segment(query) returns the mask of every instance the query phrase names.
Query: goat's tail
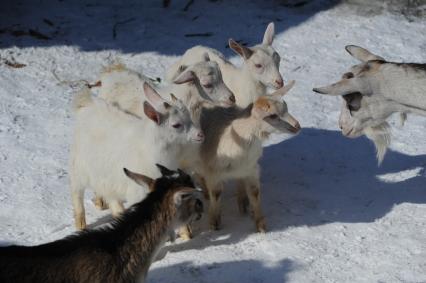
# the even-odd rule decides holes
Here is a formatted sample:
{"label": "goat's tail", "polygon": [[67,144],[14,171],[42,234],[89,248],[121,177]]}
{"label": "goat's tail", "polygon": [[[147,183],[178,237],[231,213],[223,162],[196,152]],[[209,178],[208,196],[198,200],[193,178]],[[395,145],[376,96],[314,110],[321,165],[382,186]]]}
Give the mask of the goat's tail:
{"label": "goat's tail", "polygon": [[89,87],[88,86],[84,86],[75,96],[73,100],[73,108],[75,112],[81,108],[86,107],[93,103],[93,98]]}

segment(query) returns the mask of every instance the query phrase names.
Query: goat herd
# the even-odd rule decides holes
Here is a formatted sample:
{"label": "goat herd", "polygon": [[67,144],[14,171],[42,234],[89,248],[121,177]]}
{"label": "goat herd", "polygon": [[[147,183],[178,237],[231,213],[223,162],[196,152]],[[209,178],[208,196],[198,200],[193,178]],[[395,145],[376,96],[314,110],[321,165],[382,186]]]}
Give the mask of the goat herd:
{"label": "goat herd", "polygon": [[[279,72],[280,56],[273,48],[274,24],[269,23],[261,44],[248,48],[231,39],[228,46],[245,60],[241,68],[237,68],[214,49],[198,46],[189,49],[168,71],[165,77],[166,83],[156,82],[120,64],[111,65],[104,69],[98,82],[81,90],[76,96],[73,104],[76,120],[70,160],[71,193],[76,227],[84,231],[54,242],[32,247],[12,246],[0,248],[0,282],[125,282],[144,281],[151,262],[155,260],[157,253],[167,240],[173,240],[177,228],[182,239],[192,238],[191,223],[200,218],[203,211],[203,197],[209,200],[208,221],[211,229],[221,229],[220,199],[224,181],[235,180],[237,185],[237,198],[239,211],[246,214],[249,203],[257,232],[266,232],[266,226],[260,203],[259,159],[262,154],[262,142],[273,133],[297,134],[300,130],[300,124],[289,112],[283,98],[294,85],[294,81],[285,84]],[[343,100],[339,122],[343,135],[353,138],[364,134],[375,142],[380,162],[390,141],[387,118],[397,111],[404,120],[408,112],[426,115],[426,64],[392,63],[364,49],[353,45],[345,47],[347,51],[362,63],[351,68],[338,82],[325,87],[314,88],[315,92],[331,95],[342,95]],[[86,229],[84,194],[86,187],[95,191],[94,204],[100,209],[110,208],[116,221],[99,229]],[[93,87],[98,89],[97,97],[90,94]],[[270,94],[266,93],[268,87],[276,90]],[[125,210],[124,203],[131,207]]]}

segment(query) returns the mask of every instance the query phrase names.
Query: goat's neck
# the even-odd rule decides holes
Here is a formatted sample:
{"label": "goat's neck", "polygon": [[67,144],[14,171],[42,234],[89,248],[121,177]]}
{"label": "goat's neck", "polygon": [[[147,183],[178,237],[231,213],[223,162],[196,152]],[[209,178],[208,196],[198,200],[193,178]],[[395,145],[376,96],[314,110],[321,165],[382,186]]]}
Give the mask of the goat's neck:
{"label": "goat's neck", "polygon": [[122,223],[121,227],[123,231],[117,231],[117,233],[127,234],[122,244],[119,248],[118,255],[123,262],[123,273],[127,273],[132,278],[136,277],[141,278],[145,277],[151,263],[154,259],[159,249],[163,246],[172,228],[175,212],[164,200],[162,204],[155,203],[151,205],[149,211],[143,210],[144,215],[138,215],[142,213],[138,209],[137,205],[129,209],[135,210],[129,212],[133,219],[126,223]]}
{"label": "goat's neck", "polygon": [[237,105],[241,107],[247,107],[251,103],[252,103],[260,96],[266,94],[266,88],[261,82],[254,78],[248,67],[245,63],[241,68],[237,68],[230,64],[226,64],[222,69],[221,65],[221,69],[223,76],[224,82],[230,89],[234,94],[236,98]]}
{"label": "goat's neck", "polygon": [[416,114],[425,115],[426,109],[426,70],[418,69],[412,66],[416,64],[402,64],[386,63],[381,66],[381,71],[372,77],[372,92],[380,93],[385,97],[399,103],[407,108],[407,112],[418,113]]}
{"label": "goat's neck", "polygon": [[257,144],[257,142],[261,141],[262,137],[262,133],[259,121],[251,115],[246,117],[237,118],[230,124],[227,134],[231,136],[228,140],[232,141],[236,143],[241,147],[247,148],[253,145]]}

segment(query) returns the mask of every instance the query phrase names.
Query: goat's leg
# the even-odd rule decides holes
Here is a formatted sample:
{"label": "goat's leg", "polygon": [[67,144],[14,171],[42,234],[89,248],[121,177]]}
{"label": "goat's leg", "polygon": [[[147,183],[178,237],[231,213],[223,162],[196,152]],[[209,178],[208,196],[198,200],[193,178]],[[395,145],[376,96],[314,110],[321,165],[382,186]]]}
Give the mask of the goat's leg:
{"label": "goat's leg", "polygon": [[247,210],[249,202],[246,191],[246,183],[244,180],[238,179],[237,181],[236,179],[237,191],[237,198],[238,206],[240,214],[244,215],[247,214]]}
{"label": "goat's leg", "polygon": [[259,179],[254,176],[251,176],[245,181],[246,185],[246,190],[249,201],[253,211],[253,216],[255,223],[257,231],[258,232],[262,232],[262,233],[266,232],[266,228],[265,219],[263,215],[261,207],[260,194],[260,183]]}
{"label": "goat's leg", "polygon": [[206,180],[207,187],[209,194],[210,203],[209,204],[209,221],[210,229],[215,230],[219,230],[221,225],[220,199],[221,193],[222,193],[223,185],[220,183],[213,183]]}
{"label": "goat's leg", "polygon": [[108,203],[109,205],[109,209],[110,207],[112,215],[114,218],[118,218],[124,211],[124,207],[122,202],[118,200],[112,200]]}
{"label": "goat's leg", "polygon": [[96,195],[96,193],[95,192],[95,196],[93,200],[95,207],[100,210],[105,210],[109,208],[108,205],[103,198]]}
{"label": "goat's leg", "polygon": [[71,194],[74,213],[75,225],[76,229],[81,230],[85,228],[86,228],[85,210],[84,207],[84,190],[75,188],[72,184]]}

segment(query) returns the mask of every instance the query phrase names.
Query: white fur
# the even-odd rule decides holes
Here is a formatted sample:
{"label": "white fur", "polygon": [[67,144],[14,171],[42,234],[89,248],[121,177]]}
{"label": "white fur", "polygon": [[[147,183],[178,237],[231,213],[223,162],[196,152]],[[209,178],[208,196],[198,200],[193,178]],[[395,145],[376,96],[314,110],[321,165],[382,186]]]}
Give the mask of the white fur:
{"label": "white fur", "polygon": [[[122,203],[126,201],[131,204],[141,200],[145,194],[143,190],[123,174],[123,167],[140,172],[153,178],[160,176],[155,163],[159,163],[173,169],[177,168],[180,151],[187,145],[192,143],[193,137],[198,131],[192,123],[187,108],[169,107],[168,113],[164,114],[160,125],[149,119],[140,119],[132,115],[127,114],[116,107],[109,104],[102,99],[92,97],[87,89],[77,95],[75,100],[82,103],[77,103],[74,139],[71,149],[70,166],[71,189],[76,219],[76,226],[83,229],[85,225],[84,213],[83,196],[85,188],[92,188],[98,197],[102,197],[109,205],[114,215],[120,214],[122,207]],[[174,129],[171,125],[177,122],[182,124],[181,129]]]}
{"label": "white fur", "polygon": [[[267,87],[271,87],[277,89],[283,85],[277,85],[276,81],[283,81],[279,71],[280,56],[271,46],[274,35],[274,24],[270,23],[265,32],[263,41],[261,44],[248,48],[254,53],[247,59],[242,55],[244,62],[242,68],[238,68],[231,63],[218,51],[214,49],[202,46],[196,46],[187,50],[180,60],[170,67],[166,75],[166,80],[172,81],[180,66],[194,63],[199,61],[207,52],[211,60],[217,62],[223,75],[224,82],[234,94],[236,99],[236,104],[241,107],[245,107],[252,103],[260,96],[266,94]],[[260,64],[263,68],[257,69],[255,64]]]}
{"label": "white fur", "polygon": [[[99,95],[107,101],[118,105],[122,109],[143,118],[140,101],[144,99],[145,95],[142,87],[145,82],[148,83],[157,90],[164,99],[171,101],[171,94],[182,101],[185,105],[189,106],[201,101],[217,101],[226,104],[231,103],[230,98],[233,95],[223,82],[219,69],[216,63],[208,61],[203,61],[191,66],[187,67],[176,76],[175,81],[179,81],[178,85],[175,83],[155,85],[145,76],[122,65],[117,67],[112,66],[101,74],[100,80],[102,84]],[[212,85],[210,93],[206,93],[201,83]]]}
{"label": "white fur", "polygon": [[[291,124],[293,134],[300,129],[299,123],[287,112],[286,104],[277,97],[285,94],[278,89],[279,94],[260,98],[255,104],[244,109],[232,108],[212,108],[203,110],[202,128],[205,133],[206,138],[200,149],[200,162],[194,169],[204,177],[210,198],[209,218],[211,227],[215,229],[219,228],[220,222],[219,196],[222,189],[222,182],[232,179],[237,179],[241,180],[243,188],[246,192],[254,212],[254,219],[258,231],[264,231],[265,227],[260,205],[260,170],[258,161],[262,154],[262,140],[272,133],[287,132]],[[269,120],[272,114],[278,115],[273,120]],[[267,102],[269,107],[262,108]]]}

